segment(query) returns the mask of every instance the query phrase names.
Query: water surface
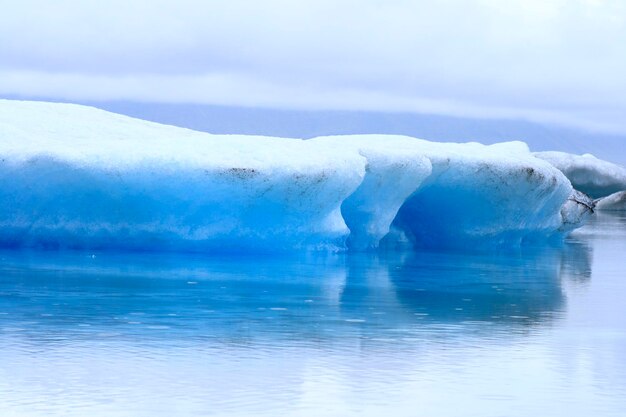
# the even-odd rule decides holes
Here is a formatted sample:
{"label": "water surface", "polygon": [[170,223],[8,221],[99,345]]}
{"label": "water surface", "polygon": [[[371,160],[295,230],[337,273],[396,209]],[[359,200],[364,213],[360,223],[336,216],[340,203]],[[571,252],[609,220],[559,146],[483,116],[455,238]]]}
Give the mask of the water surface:
{"label": "water surface", "polygon": [[570,238],[562,248],[544,247],[499,254],[420,253],[305,255],[290,258],[254,257],[215,258],[185,255],[7,251],[0,253],[0,416],[351,416],[623,416],[626,405],[626,216],[600,215]]}

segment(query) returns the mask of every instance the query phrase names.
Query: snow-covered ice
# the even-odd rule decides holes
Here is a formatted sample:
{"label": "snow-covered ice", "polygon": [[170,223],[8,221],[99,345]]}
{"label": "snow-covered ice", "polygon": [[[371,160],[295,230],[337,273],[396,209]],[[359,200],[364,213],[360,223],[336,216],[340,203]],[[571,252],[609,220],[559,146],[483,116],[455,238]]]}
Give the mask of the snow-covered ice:
{"label": "snow-covered ice", "polygon": [[539,152],[535,153],[536,157],[547,161],[564,173],[571,182],[574,188],[587,194],[595,198],[604,197],[616,192],[626,190],[626,168],[597,158],[590,154],[576,155],[563,152],[552,151],[548,152]]}
{"label": "snow-covered ice", "polygon": [[476,143],[442,144],[402,136],[372,135],[325,137],[306,140],[236,135],[215,135],[148,122],[79,105],[0,100],[0,246],[64,247],[202,251],[245,250],[271,251],[298,248],[375,248],[382,242],[393,245],[396,239],[406,239],[419,247],[480,246],[516,245],[527,239],[557,236],[578,225],[570,206],[575,192],[566,177],[552,165],[533,156],[523,142],[513,142],[487,146]]}
{"label": "snow-covered ice", "polygon": [[626,189],[625,191],[621,191],[602,198],[596,201],[596,209],[604,211],[626,211]]}
{"label": "snow-covered ice", "polygon": [[189,250],[234,249],[241,247],[265,248],[269,244],[275,249],[319,242],[341,244],[348,230],[340,214],[340,203],[362,183],[366,159],[357,154],[338,154],[313,143],[266,137],[218,136],[146,122],[82,106],[28,102],[1,101],[0,106],[0,208],[0,239],[4,245],[43,245],[81,247],[155,248]]}

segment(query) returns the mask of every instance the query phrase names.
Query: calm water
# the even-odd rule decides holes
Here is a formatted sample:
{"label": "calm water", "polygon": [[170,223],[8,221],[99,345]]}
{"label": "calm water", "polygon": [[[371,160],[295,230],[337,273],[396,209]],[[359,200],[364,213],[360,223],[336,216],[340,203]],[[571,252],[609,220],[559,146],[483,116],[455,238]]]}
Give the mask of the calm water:
{"label": "calm water", "polygon": [[626,217],[604,215],[571,237],[563,248],[542,248],[498,255],[425,254],[361,255],[314,255],[298,258],[208,258],[186,256],[13,252],[0,252],[0,416],[351,416],[624,416],[626,412]]}

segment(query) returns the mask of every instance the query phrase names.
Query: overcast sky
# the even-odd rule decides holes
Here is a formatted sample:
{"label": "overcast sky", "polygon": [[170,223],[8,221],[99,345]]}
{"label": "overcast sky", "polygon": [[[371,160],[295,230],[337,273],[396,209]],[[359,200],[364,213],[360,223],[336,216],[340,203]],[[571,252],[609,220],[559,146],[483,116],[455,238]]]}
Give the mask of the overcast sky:
{"label": "overcast sky", "polygon": [[92,1],[52,0],[0,0],[0,94],[87,100],[124,99],[157,102],[181,102],[307,109],[356,109],[420,112],[478,117],[514,117],[626,133],[626,0],[325,0],[122,0]]}

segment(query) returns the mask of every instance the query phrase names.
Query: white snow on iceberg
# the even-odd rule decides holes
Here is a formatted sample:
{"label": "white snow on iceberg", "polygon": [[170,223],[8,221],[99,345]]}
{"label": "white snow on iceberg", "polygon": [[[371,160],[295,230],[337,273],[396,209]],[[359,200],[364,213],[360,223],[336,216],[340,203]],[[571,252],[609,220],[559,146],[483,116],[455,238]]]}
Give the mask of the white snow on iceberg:
{"label": "white snow on iceberg", "polygon": [[625,191],[621,191],[602,198],[596,201],[596,206],[597,210],[606,211],[626,211],[626,189]]}
{"label": "white snow on iceberg", "polygon": [[533,155],[539,158],[547,161],[565,174],[572,184],[574,188],[587,194],[594,198],[604,197],[616,192],[626,190],[626,168],[597,158],[590,154],[576,155],[563,152],[552,151],[548,152],[538,152]]}
{"label": "white snow on iceberg", "polygon": [[431,247],[516,245],[527,239],[558,235],[574,226],[567,204],[574,191],[564,175],[548,163],[533,156],[522,142],[492,145],[435,143],[408,137],[377,135],[328,137],[304,140],[236,135],[214,135],[134,119],[85,106],[0,100],[0,246],[99,248],[196,251],[279,250],[298,248],[375,248],[384,240],[388,245],[405,238],[417,246]]}

